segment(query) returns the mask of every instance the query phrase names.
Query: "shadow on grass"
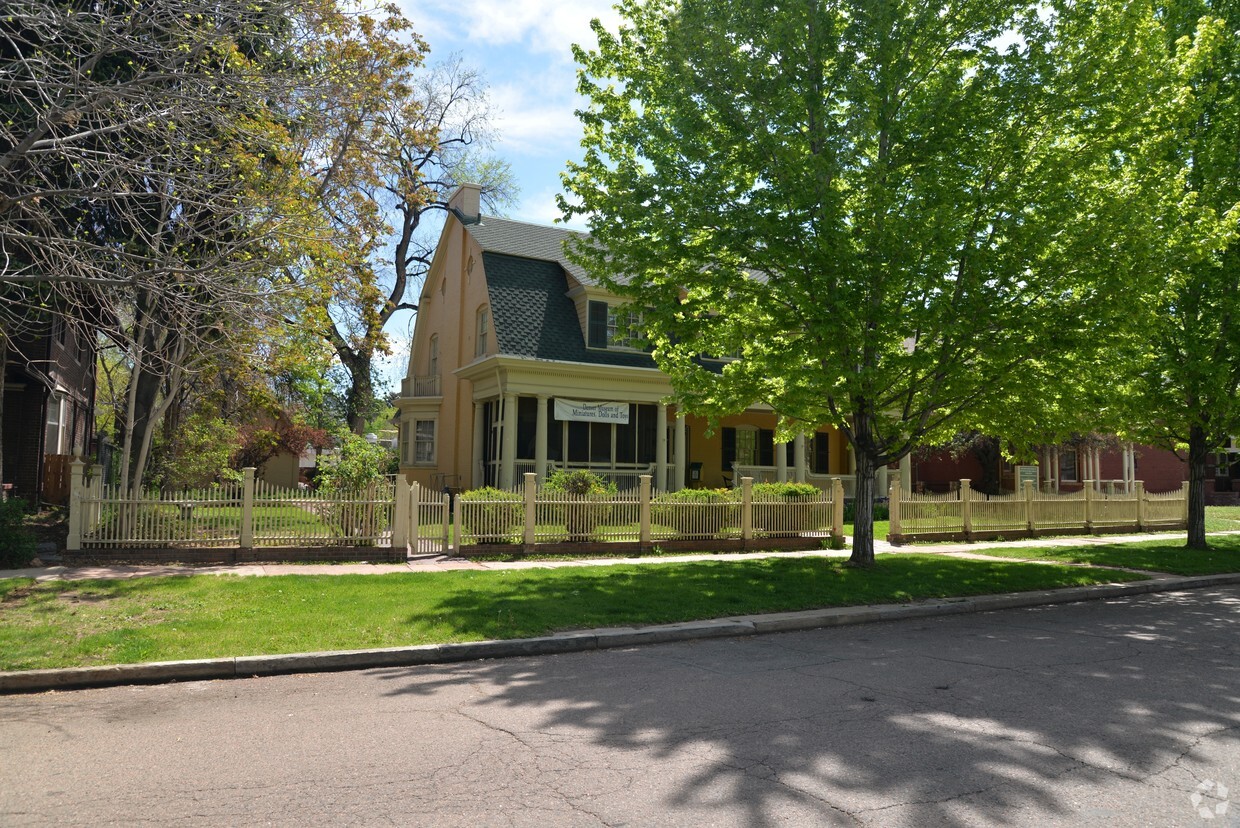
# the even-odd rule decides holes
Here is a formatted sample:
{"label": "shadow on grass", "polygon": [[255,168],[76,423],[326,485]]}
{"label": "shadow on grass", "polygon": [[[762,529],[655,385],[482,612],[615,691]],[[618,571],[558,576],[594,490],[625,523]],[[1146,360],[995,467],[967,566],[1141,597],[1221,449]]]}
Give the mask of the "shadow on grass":
{"label": "shadow on grass", "polygon": [[715,562],[705,561],[686,564],[516,570],[493,572],[485,590],[453,590],[425,609],[463,636],[484,638],[536,637],[550,632],[601,627],[654,624],[826,607],[908,602],[912,600],[1067,587],[1119,580],[1138,580],[1143,576],[1045,565],[970,561],[913,555],[881,559],[873,569],[860,570],[839,559],[805,558]]}
{"label": "shadow on grass", "polygon": [[[520,760],[553,766],[556,790],[603,791],[588,802],[601,821],[626,815],[607,808],[608,793],[632,790],[648,813],[675,824],[828,825],[1126,824],[1130,819],[1180,825],[1197,819],[1188,798],[1204,777],[1238,785],[1209,761],[1232,767],[1240,716],[1240,593],[1235,590],[1154,595],[1137,601],[1107,602],[862,627],[433,668],[375,671],[396,693],[426,697],[471,687],[458,713],[517,741]],[[1149,811],[1146,797],[1154,797],[1162,811]]]}

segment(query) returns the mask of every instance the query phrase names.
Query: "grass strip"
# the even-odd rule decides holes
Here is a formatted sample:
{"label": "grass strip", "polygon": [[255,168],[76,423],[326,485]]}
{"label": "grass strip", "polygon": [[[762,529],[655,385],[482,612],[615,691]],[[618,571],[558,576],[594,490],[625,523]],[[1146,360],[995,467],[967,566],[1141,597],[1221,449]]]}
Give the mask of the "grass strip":
{"label": "grass strip", "polygon": [[788,559],[378,575],[246,577],[190,576],[38,583],[25,579],[0,580],[0,669],[10,670],[410,645],[535,636],[568,629],[665,623],[757,613],[1054,588],[1141,579],[1130,573],[1036,564],[961,560],[925,555],[884,558],[871,570],[857,570],[831,559]]}
{"label": "grass strip", "polygon": [[1240,572],[1240,535],[1217,535],[1208,538],[1211,548],[1207,550],[1193,550],[1186,547],[1183,540],[1152,540],[1127,543],[1081,546],[1069,545],[1050,547],[979,547],[975,552],[998,557],[1053,561],[1104,566],[1111,566],[1184,575],[1201,575]]}

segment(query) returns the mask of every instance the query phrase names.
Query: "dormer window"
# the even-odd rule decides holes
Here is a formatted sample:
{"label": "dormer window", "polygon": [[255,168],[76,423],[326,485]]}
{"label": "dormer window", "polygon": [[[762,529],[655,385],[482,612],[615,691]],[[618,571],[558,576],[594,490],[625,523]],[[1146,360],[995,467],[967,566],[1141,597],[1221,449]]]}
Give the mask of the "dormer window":
{"label": "dormer window", "polygon": [[588,308],[588,346],[592,348],[612,348],[641,349],[645,347],[642,334],[642,313],[620,306],[612,306],[604,301],[590,301]]}
{"label": "dormer window", "polygon": [[485,355],[488,349],[488,340],[490,328],[489,312],[487,307],[483,306],[478,309],[477,313],[475,358]]}

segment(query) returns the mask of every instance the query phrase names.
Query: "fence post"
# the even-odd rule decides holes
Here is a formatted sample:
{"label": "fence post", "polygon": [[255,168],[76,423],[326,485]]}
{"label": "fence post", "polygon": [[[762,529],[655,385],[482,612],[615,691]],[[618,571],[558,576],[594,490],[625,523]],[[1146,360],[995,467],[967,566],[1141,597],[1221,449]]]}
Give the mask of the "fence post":
{"label": "fence post", "polygon": [[1137,511],[1137,527],[1138,531],[1143,531],[1145,526],[1145,494],[1143,485],[1143,481],[1136,480],[1131,483],[1136,497]]}
{"label": "fence post", "polygon": [[241,518],[239,534],[239,546],[243,549],[252,549],[254,545],[253,534],[253,507],[256,467],[244,467],[243,472],[243,484]]}
{"label": "fence post", "polygon": [[639,475],[639,544],[644,548],[652,543],[652,530],[651,501],[652,479],[650,474]]}
{"label": "fence post", "polygon": [[1092,533],[1093,529],[1093,517],[1094,507],[1093,486],[1095,481],[1091,480],[1084,481],[1085,517],[1085,530]]}
{"label": "fence post", "polygon": [[842,480],[838,477],[832,479],[832,508],[831,533],[833,540],[838,539],[838,543],[842,544],[843,540],[844,508],[844,490]]}
{"label": "fence post", "polygon": [[898,476],[891,478],[889,493],[889,528],[887,540],[893,543],[898,543],[902,534],[900,506],[903,494],[901,478]]}
{"label": "fence post", "polygon": [[962,532],[969,538],[972,533],[971,496],[972,491],[971,486],[971,479],[960,479],[959,495],[961,503]]}
{"label": "fence post", "polygon": [[459,518],[460,498],[453,499],[450,494],[442,494],[443,534],[445,548],[451,556],[458,551],[460,540],[459,534],[454,538],[451,533],[451,526],[455,525],[459,531],[461,524]]}
{"label": "fence post", "polygon": [[393,549],[405,548],[407,554],[408,544],[408,497],[409,485],[407,480],[403,474],[397,474],[395,482],[395,496],[392,526],[391,544]]}
{"label": "fence post", "polygon": [[752,492],[753,479],[750,475],[742,478],[741,522],[742,540],[746,543],[752,539],[753,535]]}
{"label": "fence post", "polygon": [[1026,523],[1028,531],[1032,533],[1036,532],[1034,509],[1034,489],[1032,481],[1025,480],[1023,484],[1024,496],[1024,506]]}
{"label": "fence post", "polygon": [[535,505],[537,473],[527,472],[523,474],[524,479],[523,498],[524,503],[523,540],[527,552],[532,550],[535,540],[536,504]]}
{"label": "fence post", "polygon": [[408,536],[414,555],[420,551],[420,513],[421,491],[420,483],[415,481],[409,488],[408,495]]}
{"label": "fence post", "polygon": [[81,550],[81,540],[85,507],[82,502],[84,483],[84,469],[85,463],[79,458],[75,457],[71,462],[68,525],[69,531],[66,546],[67,551]]}

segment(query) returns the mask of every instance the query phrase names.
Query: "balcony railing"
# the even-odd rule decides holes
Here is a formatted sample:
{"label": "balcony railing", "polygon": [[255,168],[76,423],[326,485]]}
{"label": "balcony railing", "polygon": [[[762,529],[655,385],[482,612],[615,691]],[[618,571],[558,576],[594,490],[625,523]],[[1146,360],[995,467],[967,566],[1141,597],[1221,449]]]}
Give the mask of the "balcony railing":
{"label": "balcony railing", "polygon": [[440,375],[427,376],[407,377],[402,380],[402,396],[409,397],[434,397],[441,396]]}

